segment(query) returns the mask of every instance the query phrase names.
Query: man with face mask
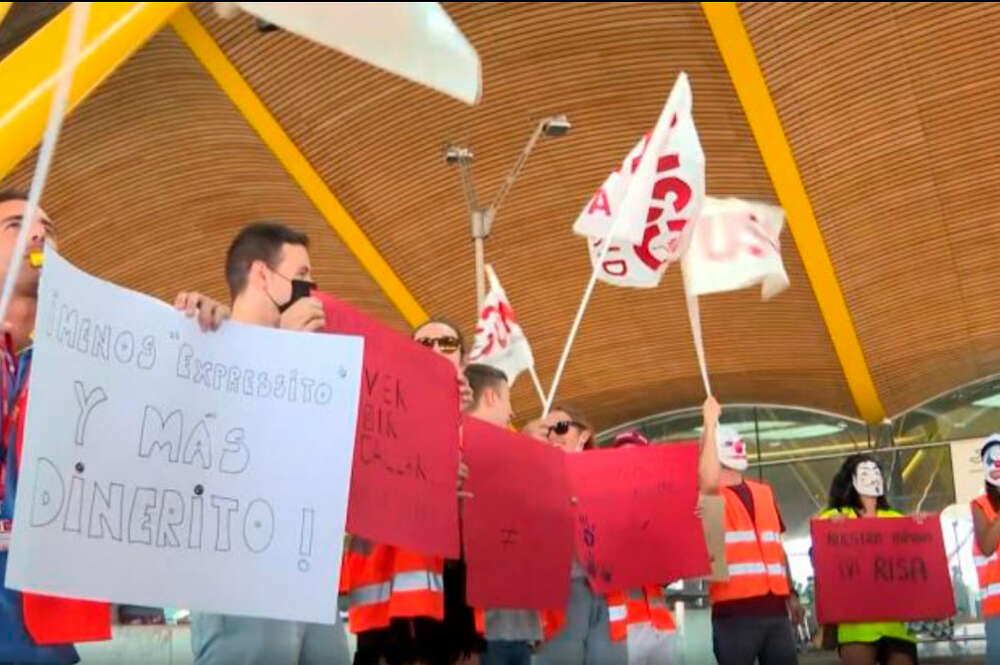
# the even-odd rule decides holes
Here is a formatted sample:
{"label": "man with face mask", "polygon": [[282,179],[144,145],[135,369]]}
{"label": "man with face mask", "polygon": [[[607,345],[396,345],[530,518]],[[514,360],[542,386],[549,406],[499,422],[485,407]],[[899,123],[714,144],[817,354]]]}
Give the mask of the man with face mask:
{"label": "man with face mask", "polygon": [[971,502],[975,536],[973,551],[979,584],[983,593],[981,601],[981,611],[985,621],[988,665],[1000,665],[1000,555],[997,550],[1000,543],[1000,520],[997,515],[1000,510],[1000,433],[994,433],[984,442],[980,454],[984,466],[985,492]]}
{"label": "man with face mask", "polygon": [[721,470],[721,493],[725,502],[725,550],[728,572],[727,581],[709,583],[709,595],[712,606],[713,646],[719,665],[750,665],[756,661],[763,665],[793,665],[798,662],[790,615],[796,623],[801,622],[803,611],[790,580],[787,561],[780,537],[784,527],[772,489],[768,484],[745,479],[743,474],[748,466],[747,447],[741,436],[731,428],[720,425],[714,433]]}
{"label": "man with face mask", "polygon": [[[315,286],[312,280],[307,236],[281,224],[261,222],[245,226],[233,241],[227,253],[225,273],[232,300],[232,319],[242,323],[309,332],[319,330],[325,323],[322,303],[308,295]],[[196,665],[345,665],[350,661],[343,624],[329,625],[201,613],[194,613],[191,624],[191,640]],[[331,602],[335,601],[336,590],[331,588]]]}

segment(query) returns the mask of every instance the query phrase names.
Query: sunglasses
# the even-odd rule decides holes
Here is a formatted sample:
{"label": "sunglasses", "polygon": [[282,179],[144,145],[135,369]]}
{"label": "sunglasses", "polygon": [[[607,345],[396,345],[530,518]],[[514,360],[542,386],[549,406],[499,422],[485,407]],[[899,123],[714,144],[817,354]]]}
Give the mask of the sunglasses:
{"label": "sunglasses", "polygon": [[565,420],[563,421],[559,421],[548,427],[548,434],[565,435],[569,430],[571,426],[576,427],[581,430],[585,430],[587,425],[570,420]]}
{"label": "sunglasses", "polygon": [[460,350],[460,342],[458,338],[453,336],[443,336],[445,337],[432,338],[426,337],[417,339],[416,341],[427,348],[434,348],[435,346],[443,353],[452,353]]}

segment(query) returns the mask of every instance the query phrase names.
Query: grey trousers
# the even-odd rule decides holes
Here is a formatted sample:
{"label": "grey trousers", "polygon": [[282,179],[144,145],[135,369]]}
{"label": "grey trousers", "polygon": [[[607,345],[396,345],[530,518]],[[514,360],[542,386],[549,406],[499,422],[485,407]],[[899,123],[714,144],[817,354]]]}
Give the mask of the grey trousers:
{"label": "grey trousers", "polygon": [[986,665],[1000,665],[1000,616],[985,618],[986,650]]}
{"label": "grey trousers", "polygon": [[215,614],[193,613],[191,625],[191,640],[195,665],[350,665],[350,658],[343,624],[329,625]]}
{"label": "grey trousers", "polygon": [[719,665],[753,665],[756,661],[760,665],[798,665],[797,653],[791,623],[787,616],[740,616],[713,618],[713,649]]}
{"label": "grey trousers", "polygon": [[572,578],[570,598],[567,610],[567,625],[551,640],[546,642],[534,657],[534,665],[628,665],[626,641],[615,642],[610,639],[608,607],[604,596],[591,591],[585,578]]}

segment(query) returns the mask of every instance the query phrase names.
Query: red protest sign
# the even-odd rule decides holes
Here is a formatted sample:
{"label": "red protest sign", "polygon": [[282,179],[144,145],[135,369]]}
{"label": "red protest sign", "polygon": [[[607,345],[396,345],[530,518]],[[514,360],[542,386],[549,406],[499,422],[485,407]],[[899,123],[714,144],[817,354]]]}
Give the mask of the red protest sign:
{"label": "red protest sign", "polygon": [[822,623],[938,619],[954,616],[956,608],[939,519],[935,516],[927,521],[910,518],[871,518],[834,521],[823,519],[812,519],[813,563],[816,574],[816,603],[818,620]]}
{"label": "red protest sign", "polygon": [[464,424],[464,458],[470,472],[465,486],[472,496],[463,502],[463,537],[467,574],[467,596],[469,604],[476,607],[542,609],[565,607],[568,598],[573,544],[573,520],[569,500],[569,486],[563,450],[469,417]]}
{"label": "red protest sign", "polygon": [[376,542],[410,548],[423,553],[455,558],[459,555],[458,528],[457,471],[459,462],[458,393],[455,368],[444,359],[350,305],[327,294],[313,292],[322,302],[326,318],[325,332],[362,335],[365,341],[359,411],[347,516],[347,531]]}
{"label": "red protest sign", "polygon": [[698,445],[685,443],[591,451],[567,455],[571,489],[577,500],[575,531],[576,551],[593,588],[600,592],[618,591],[656,583],[668,583],[677,579],[706,575],[711,570],[701,522],[695,513],[698,496]]}

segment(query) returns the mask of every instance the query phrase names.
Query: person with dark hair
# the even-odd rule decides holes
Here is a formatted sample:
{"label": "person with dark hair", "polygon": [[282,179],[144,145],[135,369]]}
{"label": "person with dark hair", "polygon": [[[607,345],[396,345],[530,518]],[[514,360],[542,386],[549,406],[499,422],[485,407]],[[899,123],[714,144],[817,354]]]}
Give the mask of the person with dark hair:
{"label": "person with dark hair", "polygon": [[1000,542],[1000,470],[1000,432],[988,437],[980,449],[980,456],[984,464],[985,492],[971,502],[975,536],[973,551],[979,585],[982,592],[981,612],[984,617],[987,647],[987,665],[1000,665],[1000,554],[997,549]]}
{"label": "person with dark hair", "polygon": [[[543,636],[540,616],[536,610],[522,609],[486,609],[484,616],[484,625],[487,647],[482,659],[483,665],[530,665],[533,644],[541,641]],[[514,415],[510,400],[510,390],[507,377],[503,371],[485,364],[470,364],[464,369],[473,393],[473,405],[467,415],[501,427],[509,427]]]}
{"label": "person with dark hair", "polygon": [[[846,459],[831,482],[828,506],[818,518],[835,520],[883,517],[902,517],[901,513],[891,508],[886,498],[883,475],[879,464],[873,456],[865,454],[853,454]],[[916,665],[918,661],[915,636],[903,622],[840,623],[837,627],[838,652],[842,663],[846,665]]]}
{"label": "person with dark hair", "polygon": [[[41,209],[36,209],[32,219],[25,219],[28,197],[26,193],[10,189],[0,191],[0,280],[6,279],[14,261],[18,234],[25,224],[29,225],[25,252],[14,281],[14,287],[3,323],[3,335],[0,339],[0,468],[0,650],[0,662],[55,664],[74,663],[80,659],[72,643],[54,643],[50,636],[54,631],[63,639],[96,640],[105,635],[110,638],[110,610],[106,604],[14,591],[3,586],[10,532],[14,513],[24,422],[29,396],[28,388],[32,357],[32,339],[38,302],[38,291],[46,247],[57,248],[56,223]],[[177,297],[178,308],[197,318],[203,328],[216,327],[228,312],[215,301],[196,293],[183,293]]]}
{"label": "person with dark hair", "polygon": [[[232,242],[226,255],[225,276],[232,298],[232,319],[241,323],[306,332],[317,331],[326,324],[321,302],[309,295],[314,288],[307,236],[279,223],[260,222],[245,226]],[[333,625],[193,612],[191,620],[191,641],[195,665],[346,665],[350,660],[343,624]]]}
{"label": "person with dark hair", "polygon": [[781,537],[785,529],[773,490],[768,484],[747,479],[744,475],[749,463],[746,444],[738,432],[729,427],[720,426],[713,432],[705,431],[703,448],[709,448],[714,438],[718,462],[721,466],[719,478],[721,487],[715,491],[702,484],[702,494],[721,494],[724,501],[725,551],[728,573],[728,580],[709,582],[709,597],[712,608],[713,649],[719,665],[750,665],[756,660],[761,665],[795,665],[798,661],[792,622],[801,623],[804,613],[793,586]]}

